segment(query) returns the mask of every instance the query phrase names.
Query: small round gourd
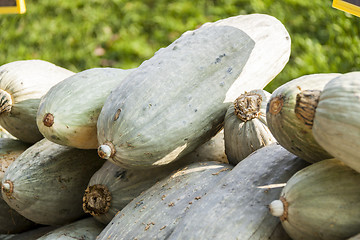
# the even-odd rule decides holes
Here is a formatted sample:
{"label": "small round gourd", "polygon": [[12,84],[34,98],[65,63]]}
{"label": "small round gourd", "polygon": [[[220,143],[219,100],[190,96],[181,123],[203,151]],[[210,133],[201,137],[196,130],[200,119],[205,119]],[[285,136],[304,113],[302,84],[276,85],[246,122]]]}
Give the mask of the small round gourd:
{"label": "small round gourd", "polygon": [[15,137],[25,142],[31,143],[35,143],[44,137],[42,135],[39,131],[36,122],[36,115],[41,97],[54,85],[68,77],[74,74],[73,72],[43,60],[22,60],[8,63],[0,66],[0,125]]}
{"label": "small round gourd", "polygon": [[360,226],[360,174],[336,159],[328,159],[313,164],[299,171],[288,180],[280,195],[280,199],[272,201],[269,206],[271,213],[275,216],[279,217],[285,230],[293,240],[308,239],[324,239],[339,240],[348,238],[358,233]]}
{"label": "small round gourd", "polygon": [[312,74],[303,76],[292,80],[278,87],[272,94],[267,107],[266,113],[267,125],[273,135],[280,145],[294,154],[311,163],[326,159],[332,158],[332,156],[317,143],[313,136],[312,130],[311,113],[313,109],[314,102],[317,98],[309,98],[308,95],[318,95],[328,81],[340,75],[336,73],[328,73],[326,74]]}
{"label": "small round gourd", "polygon": [[252,91],[241,94],[229,107],[226,113],[224,122],[225,152],[230,163],[235,165],[257,149],[277,141],[275,139],[272,135],[266,124],[266,110],[267,102],[271,95],[271,94],[263,90],[252,90]]}

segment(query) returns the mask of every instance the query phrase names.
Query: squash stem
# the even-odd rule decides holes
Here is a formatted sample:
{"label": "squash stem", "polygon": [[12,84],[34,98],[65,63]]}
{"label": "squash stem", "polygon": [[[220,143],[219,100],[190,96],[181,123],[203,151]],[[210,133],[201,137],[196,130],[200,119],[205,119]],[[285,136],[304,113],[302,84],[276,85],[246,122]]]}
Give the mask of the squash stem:
{"label": "squash stem", "polygon": [[260,109],[261,111],[262,96],[258,94],[254,93],[249,93],[245,92],[245,93],[240,95],[234,102],[234,110],[237,117],[241,120],[245,122],[258,117],[261,113]]}
{"label": "squash stem", "polygon": [[281,196],[279,200],[275,200],[270,203],[269,206],[270,213],[274,216],[279,217],[281,221],[285,221],[287,219],[288,215],[288,204],[285,198]]}
{"label": "squash stem", "polygon": [[99,184],[94,184],[96,185],[88,186],[83,197],[83,209],[85,213],[89,213],[93,216],[98,216],[107,212],[108,212],[109,208],[110,208],[111,196],[110,192],[106,186]]}
{"label": "squash stem", "polygon": [[297,94],[296,98],[295,113],[298,119],[311,129],[312,128],[316,110],[319,100],[321,92],[320,90],[305,90]]}
{"label": "squash stem", "polygon": [[115,152],[115,148],[113,144],[110,142],[105,142],[105,143],[99,146],[98,149],[98,154],[101,158],[106,159],[108,159],[114,156]]}

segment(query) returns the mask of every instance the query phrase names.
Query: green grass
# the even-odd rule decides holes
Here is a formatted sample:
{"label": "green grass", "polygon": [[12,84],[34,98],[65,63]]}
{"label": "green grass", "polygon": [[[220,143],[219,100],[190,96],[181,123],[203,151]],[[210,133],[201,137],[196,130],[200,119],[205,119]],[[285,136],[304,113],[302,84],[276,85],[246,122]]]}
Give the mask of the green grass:
{"label": "green grass", "polygon": [[0,15],[0,65],[17,60],[28,59],[43,59],[74,71],[80,71],[95,67],[107,67],[130,68],[136,67],[149,58],[161,47],[165,47],[180,36],[184,32],[195,28],[203,23],[241,14],[262,13],[271,15],[279,19],[287,28],[292,39],[292,51],[290,60],[284,69],[266,88],[270,92],[283,83],[306,74],[329,72],[347,72],[360,70],[360,18],[345,13],[331,7],[332,1],[316,0],[309,1],[301,0],[183,0],[176,1],[164,0],[133,0],[129,1],[121,0],[65,0],[61,1],[47,0],[26,0],[27,12],[23,15]]}

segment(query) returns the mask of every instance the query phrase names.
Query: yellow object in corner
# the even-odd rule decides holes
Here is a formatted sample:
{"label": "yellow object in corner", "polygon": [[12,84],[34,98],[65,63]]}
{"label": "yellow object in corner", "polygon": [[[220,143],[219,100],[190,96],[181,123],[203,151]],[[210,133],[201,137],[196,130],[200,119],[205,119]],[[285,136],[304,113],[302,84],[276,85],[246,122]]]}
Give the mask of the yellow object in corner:
{"label": "yellow object in corner", "polygon": [[0,14],[22,14],[26,12],[25,0],[0,0]]}
{"label": "yellow object in corner", "polygon": [[360,17],[360,0],[333,0],[333,7],[349,13],[354,15]]}

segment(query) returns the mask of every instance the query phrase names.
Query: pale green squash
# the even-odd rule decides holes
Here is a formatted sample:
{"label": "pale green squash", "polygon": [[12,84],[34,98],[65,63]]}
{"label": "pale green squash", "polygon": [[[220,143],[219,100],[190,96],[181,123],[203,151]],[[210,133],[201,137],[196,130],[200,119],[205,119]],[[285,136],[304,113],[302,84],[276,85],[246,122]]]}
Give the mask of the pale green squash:
{"label": "pale green squash", "polygon": [[82,199],[83,193],[92,175],[103,165],[104,161],[98,157],[95,150],[83,150],[60,145],[54,143],[45,139],[43,139],[38,142],[27,149],[9,166],[2,180],[2,196],[9,206],[25,217],[37,223],[47,225],[61,225],[75,220],[84,215],[82,208]]}
{"label": "pale green squash", "polygon": [[132,73],[109,95],[99,116],[98,126],[99,155],[125,168],[142,168],[167,164],[179,159],[207,141],[221,129],[226,111],[230,103],[235,100],[239,92],[262,88],[276,76],[283,68],[288,60],[290,52],[290,37],[284,26],[276,18],[261,14],[236,16],[213,23],[208,23],[193,31],[186,32],[166,48],[161,49],[151,58],[143,63]]}
{"label": "pale green squash", "polygon": [[91,177],[83,198],[83,206],[84,212],[91,214],[96,219],[104,224],[108,224],[116,214],[119,211],[127,205],[132,200],[146,190],[151,187],[157,182],[185,165],[196,162],[216,161],[226,163],[226,156],[224,150],[224,138],[223,131],[220,131],[216,136],[180,160],[160,167],[148,169],[125,169],[107,160],[102,167]]}
{"label": "pale green squash", "polygon": [[43,138],[36,125],[36,115],[40,99],[53,85],[74,74],[73,72],[55,65],[49,62],[41,60],[22,60],[8,63],[0,67],[0,125],[8,131],[13,136],[25,142],[34,143]]}
{"label": "pale green squash", "polygon": [[321,93],[314,117],[314,122],[312,131],[315,139],[323,148],[335,157],[360,173],[360,157],[359,153],[360,149],[360,72],[351,72],[338,77],[328,82]]}
{"label": "pale green squash", "polygon": [[[281,233],[282,229],[278,229],[280,220],[272,217],[269,213],[267,205],[274,198],[278,197],[284,184],[291,176],[308,165],[308,163],[289,152],[277,143],[273,143],[259,149],[241,161],[226,175],[209,190],[206,195],[202,197],[201,202],[193,202],[192,206],[187,212],[185,216],[177,223],[175,228],[166,239],[184,239],[188,240],[203,239],[235,239],[248,240],[271,239],[277,228]],[[279,234],[277,240],[289,238],[284,234]]]}
{"label": "pale green squash", "polygon": [[347,239],[358,233],[360,226],[360,174],[336,159],[328,159],[316,163],[301,170],[291,177],[282,191],[279,200],[274,200],[270,205],[270,210],[274,216],[280,217],[283,227],[292,239],[297,240],[321,240],[336,240]]}
{"label": "pale green squash", "polygon": [[267,125],[275,139],[286,149],[296,155],[311,163],[326,159],[332,158],[333,157],[315,141],[312,131],[312,116],[308,114],[313,110],[314,98],[307,98],[307,96],[314,94],[318,94],[324,87],[326,83],[340,75],[336,73],[328,73],[326,74],[312,74],[299,77],[288,82],[277,88],[271,95],[266,112]]}
{"label": "pale green squash", "polygon": [[266,119],[266,106],[271,94],[263,90],[252,90],[252,91],[241,94],[229,107],[226,113],[224,125],[225,149],[226,154],[228,159],[231,164],[235,165],[256,150],[269,144],[276,142],[267,126]]}
{"label": "pale green squash", "polygon": [[173,173],[161,180],[134,199],[120,211],[117,214],[98,236],[98,240],[113,239],[166,239],[175,228],[180,221],[195,204],[196,202],[205,203],[202,199],[210,189],[232,169],[231,165],[215,162],[201,162],[188,165],[180,170]]}
{"label": "pale green squash", "polygon": [[109,94],[133,69],[126,70],[113,68],[93,68],[75,74],[53,86],[42,98],[37,114],[37,125],[41,133],[49,140],[59,144],[82,149],[95,149],[98,147],[97,132],[96,126],[98,117],[105,100]]}

